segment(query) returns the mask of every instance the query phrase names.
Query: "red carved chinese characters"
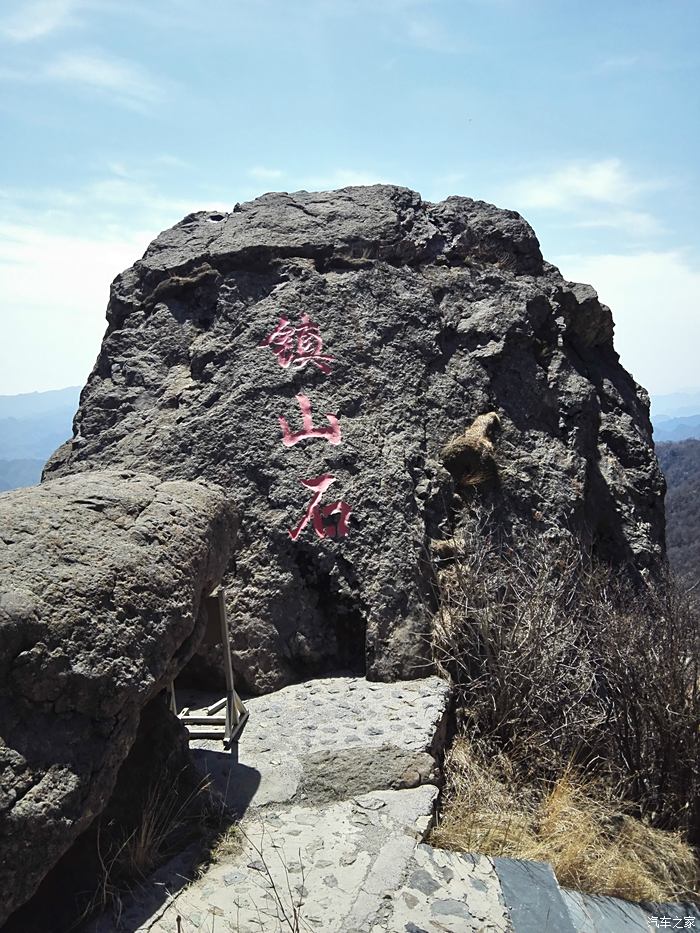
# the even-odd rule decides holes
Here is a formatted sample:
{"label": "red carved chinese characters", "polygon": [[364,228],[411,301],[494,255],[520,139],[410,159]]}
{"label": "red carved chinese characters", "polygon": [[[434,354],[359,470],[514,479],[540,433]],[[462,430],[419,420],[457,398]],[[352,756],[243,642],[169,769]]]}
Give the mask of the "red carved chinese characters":
{"label": "red carved chinese characters", "polygon": [[303,314],[299,325],[292,325],[288,319],[281,317],[279,323],[270,335],[259,346],[269,346],[277,356],[279,365],[284,368],[301,369],[310,363],[316,366],[325,374],[330,374],[331,370],[328,364],[334,361],[332,357],[322,354],[323,342],[318,326],[312,323],[307,314]]}
{"label": "red carved chinese characters", "polygon": [[[323,494],[334,481],[335,477],[330,474],[325,474],[313,479],[300,481],[305,487],[316,491],[298,525],[288,533],[295,542],[310,520],[317,535],[321,538],[337,538],[346,536],[348,532],[348,520],[352,510],[348,504],[339,500],[323,507],[319,504]],[[328,521],[334,514],[339,516],[337,523]]]}
{"label": "red carved chinese characters", "polygon": [[291,432],[288,423],[284,417],[279,417],[279,421],[282,428],[283,436],[282,442],[286,447],[290,447],[307,438],[323,438],[333,445],[341,444],[341,434],[340,425],[337,417],[331,414],[325,415],[331,427],[314,428],[311,412],[311,402],[304,394],[296,395],[301,410],[303,430],[295,433]]}
{"label": "red carved chinese characters", "polygon": [[[279,323],[270,335],[259,346],[269,346],[276,355],[279,365],[284,368],[302,369],[308,364],[314,365],[326,375],[332,373],[329,364],[334,361],[332,357],[323,354],[323,341],[318,327],[311,322],[307,314],[303,314],[299,325],[292,325],[288,319],[281,317]],[[294,529],[288,531],[292,541],[296,541],[309,523],[319,538],[342,538],[348,534],[348,521],[353,509],[345,502],[339,499],[324,506],[320,505],[323,495],[337,477],[327,473],[307,480],[301,478],[300,482],[314,493],[306,511]],[[332,445],[341,444],[341,432],[339,420],[334,414],[325,414],[329,427],[314,427],[310,400],[305,394],[297,394],[296,399],[300,408],[302,419],[302,431],[292,432],[285,417],[280,416],[278,420],[282,429],[282,442],[285,447],[291,447],[305,439],[323,439]]]}

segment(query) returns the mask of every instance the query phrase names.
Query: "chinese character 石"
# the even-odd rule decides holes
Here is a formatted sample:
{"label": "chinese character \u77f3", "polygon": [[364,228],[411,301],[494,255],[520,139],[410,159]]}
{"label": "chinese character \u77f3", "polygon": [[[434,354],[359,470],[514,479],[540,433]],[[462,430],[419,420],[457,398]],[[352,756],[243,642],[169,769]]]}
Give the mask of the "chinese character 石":
{"label": "chinese character \u77f3", "polygon": [[[338,500],[322,507],[319,504],[323,494],[334,481],[335,477],[329,474],[324,474],[315,478],[307,480],[300,480],[302,484],[315,492],[305,513],[296,527],[288,532],[292,541],[296,541],[310,520],[317,535],[321,538],[339,538],[348,535],[348,520],[351,514],[351,507],[345,502]],[[333,516],[338,516],[337,523],[331,520]]]}
{"label": "chinese character \u77f3", "polygon": [[332,445],[337,445],[341,443],[341,431],[339,422],[337,417],[331,414],[325,416],[329,423],[329,427],[318,428],[314,427],[311,412],[311,402],[305,395],[301,394],[296,396],[302,415],[302,431],[291,433],[288,423],[284,417],[279,416],[279,421],[282,428],[283,436],[282,442],[284,446],[289,447],[293,446],[300,441],[307,438],[321,438],[326,440]]}
{"label": "chinese character \u77f3", "polygon": [[312,323],[307,314],[302,314],[301,323],[297,325],[292,324],[288,319],[281,317],[279,323],[270,335],[259,346],[269,346],[276,355],[280,366],[287,368],[301,369],[310,363],[316,366],[325,374],[330,374],[331,370],[328,364],[334,361],[332,357],[322,354],[323,342],[318,326]]}

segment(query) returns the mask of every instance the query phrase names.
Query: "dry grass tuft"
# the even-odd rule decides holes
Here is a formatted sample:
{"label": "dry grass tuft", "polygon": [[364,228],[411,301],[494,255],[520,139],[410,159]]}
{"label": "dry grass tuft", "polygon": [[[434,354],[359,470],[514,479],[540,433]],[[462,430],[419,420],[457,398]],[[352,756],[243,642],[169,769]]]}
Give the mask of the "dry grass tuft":
{"label": "dry grass tuft", "polygon": [[441,818],[429,841],[434,845],[453,850],[550,862],[561,885],[590,894],[615,896],[630,900],[670,901],[698,897],[698,870],[694,852],[677,833],[655,829],[621,811],[621,804],[601,786],[577,777],[570,769],[546,787],[523,782],[516,769],[502,753],[486,763],[467,740],[457,739],[444,764],[447,778]]}
{"label": "dry grass tuft", "polygon": [[184,796],[171,784],[155,784],[150,788],[143,811],[141,824],[125,839],[118,862],[120,873],[131,879],[144,878],[156,867],[180,850],[183,845],[197,834],[206,820],[211,804],[210,799],[211,787],[209,778],[205,778]]}
{"label": "dry grass tuft", "polygon": [[151,872],[179,852],[194,839],[203,834],[215,819],[215,806],[209,779],[205,778],[193,787],[188,780],[186,769],[150,786],[144,797],[140,823],[130,831],[126,830],[121,839],[113,840],[103,849],[99,825],[97,836],[97,856],[100,866],[100,877],[95,889],[85,896],[83,908],[74,929],[78,929],[85,920],[96,913],[108,911],[117,926],[122,910],[123,899],[141,885]]}
{"label": "dry grass tuft", "polygon": [[209,861],[216,863],[229,860],[242,852],[244,839],[242,832],[238,824],[235,823],[228,826],[214,837],[209,854]]}

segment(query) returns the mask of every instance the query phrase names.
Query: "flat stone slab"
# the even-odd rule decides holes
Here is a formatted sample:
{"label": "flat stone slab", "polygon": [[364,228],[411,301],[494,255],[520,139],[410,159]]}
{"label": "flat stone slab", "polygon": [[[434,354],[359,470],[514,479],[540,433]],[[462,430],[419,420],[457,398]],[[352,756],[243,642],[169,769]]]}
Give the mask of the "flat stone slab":
{"label": "flat stone slab", "polygon": [[389,924],[376,929],[406,933],[503,933],[514,933],[493,861],[485,856],[456,853],[434,848],[420,843],[415,850],[402,886],[392,898]]}
{"label": "flat stone slab", "polygon": [[[208,775],[231,809],[241,816],[242,851],[210,866],[202,876],[186,887],[188,868],[182,858],[161,869],[137,899],[126,905],[117,927],[111,918],[102,918],[90,928],[96,931],[176,930],[179,916],[181,932],[203,929],[246,931],[288,930],[295,908],[302,909],[306,930],[350,932],[387,929],[376,924],[390,916],[393,893],[401,889],[417,846],[431,826],[439,776],[438,758],[446,737],[450,687],[438,678],[388,684],[340,675],[289,686],[273,694],[248,700],[249,721],[233,754],[218,740],[193,738],[190,744],[200,769]],[[203,711],[218,697],[193,691],[177,690],[178,708],[186,706],[194,713]]]}
{"label": "flat stone slab", "polygon": [[550,863],[499,857],[492,859],[501,885],[504,901],[507,906],[515,933],[539,933],[543,930],[550,930],[559,933],[576,933],[573,922]]}
{"label": "flat stone slab", "polygon": [[213,920],[217,929],[248,933],[277,933],[295,928],[284,919],[302,918],[301,929],[330,933],[367,933],[388,929],[384,923],[391,915],[393,901],[411,867],[415,849],[430,825],[438,788],[428,785],[404,791],[379,791],[352,799],[313,807],[291,806],[272,814],[269,809],[252,813],[241,823],[242,849],[238,854],[209,868],[199,880],[182,891],[156,920],[144,923],[138,930],[171,933],[177,929],[178,916],[182,933],[211,929]]}
{"label": "flat stone slab", "polygon": [[[250,715],[238,747],[238,763],[232,764],[230,753],[217,740],[193,739],[190,743],[201,771],[208,773],[232,810],[242,814],[250,806],[258,808],[270,805],[323,803],[359,795],[375,790],[409,788],[438,781],[435,756],[444,743],[449,701],[449,684],[436,677],[390,684],[369,682],[360,677],[334,676],[285,687],[273,694],[245,701]],[[207,704],[211,698],[184,691],[177,699],[192,710]]]}
{"label": "flat stone slab", "polygon": [[700,905],[689,903],[642,903],[638,904],[611,897],[587,895],[562,888],[562,895],[572,919],[576,933],[649,933],[661,929],[691,929],[700,930]]}

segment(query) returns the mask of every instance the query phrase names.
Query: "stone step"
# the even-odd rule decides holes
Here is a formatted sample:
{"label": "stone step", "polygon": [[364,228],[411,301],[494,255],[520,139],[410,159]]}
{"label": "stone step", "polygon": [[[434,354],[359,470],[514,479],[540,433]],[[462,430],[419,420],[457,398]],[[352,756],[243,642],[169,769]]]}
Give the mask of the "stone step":
{"label": "stone step", "polygon": [[212,865],[197,882],[184,889],[170,905],[136,929],[158,933],[174,933],[179,916],[181,933],[210,930],[214,919],[216,929],[248,933],[278,933],[295,930],[296,917],[300,918],[299,929],[324,933],[367,933],[390,929],[386,924],[405,876],[413,870],[414,850],[431,823],[437,788],[429,785],[398,791],[379,791],[342,801],[314,806],[290,806],[272,813],[272,807],[251,812],[242,824],[242,850],[220,864]]}
{"label": "stone step", "polygon": [[372,932],[381,930],[387,933],[473,933],[514,933],[510,917],[493,860],[486,856],[448,852],[423,843],[417,845],[405,872],[402,886],[392,894],[385,926],[372,927]]}
{"label": "stone step", "polygon": [[[380,789],[398,789],[436,782],[440,777],[437,762],[446,738],[450,687],[438,677],[390,684],[368,682],[362,677],[334,676],[289,686],[272,694],[245,701],[250,717],[238,747],[238,762],[234,763],[220,741],[193,739],[190,744],[201,771],[208,774],[233,810],[242,815],[249,807],[258,808],[271,805],[323,803],[347,798]],[[211,695],[182,691],[177,698],[192,711],[210,706]]]}

